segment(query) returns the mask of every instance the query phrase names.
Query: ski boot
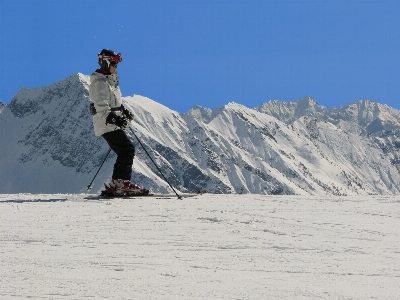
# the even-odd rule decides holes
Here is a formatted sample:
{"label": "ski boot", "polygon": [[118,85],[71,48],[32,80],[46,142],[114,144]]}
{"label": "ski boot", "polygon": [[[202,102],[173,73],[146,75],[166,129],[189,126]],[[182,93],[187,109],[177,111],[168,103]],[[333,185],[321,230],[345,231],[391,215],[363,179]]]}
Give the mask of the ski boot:
{"label": "ski boot", "polygon": [[136,195],[147,195],[149,194],[149,190],[147,190],[141,187],[136,184],[132,183],[128,180],[116,179],[112,179],[112,180],[109,186],[110,191],[117,195],[129,196]]}

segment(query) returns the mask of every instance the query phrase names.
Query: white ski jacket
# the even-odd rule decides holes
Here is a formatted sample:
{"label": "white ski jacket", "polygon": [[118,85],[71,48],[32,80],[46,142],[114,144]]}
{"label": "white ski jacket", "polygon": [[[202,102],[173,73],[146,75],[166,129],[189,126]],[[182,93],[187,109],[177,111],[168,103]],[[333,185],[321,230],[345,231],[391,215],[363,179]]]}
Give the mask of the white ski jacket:
{"label": "white ski jacket", "polygon": [[[95,134],[96,136],[100,136],[107,132],[114,131],[120,128],[113,124],[106,124],[106,119],[108,115],[112,110],[121,106],[122,104],[121,94],[120,90],[118,86],[118,73],[107,75],[98,72],[94,72],[90,77],[89,95],[90,99],[94,104],[97,113],[93,117],[93,123]],[[122,111],[114,111],[117,116],[122,116]]]}

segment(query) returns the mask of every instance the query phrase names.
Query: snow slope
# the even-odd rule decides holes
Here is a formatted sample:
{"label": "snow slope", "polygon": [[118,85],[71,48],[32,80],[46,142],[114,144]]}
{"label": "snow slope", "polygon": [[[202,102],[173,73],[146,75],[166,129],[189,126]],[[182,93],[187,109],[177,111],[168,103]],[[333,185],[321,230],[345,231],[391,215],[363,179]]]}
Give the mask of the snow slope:
{"label": "snow slope", "polygon": [[[212,193],[237,194],[366,195],[374,194],[387,195],[398,195],[400,191],[400,112],[384,105],[365,100],[344,107],[329,109],[321,107],[310,97],[290,102],[272,101],[252,109],[236,103],[229,103],[222,107],[210,109],[197,106],[182,115],[146,97],[136,95],[123,98],[124,105],[133,111],[135,117],[132,128],[172,185],[182,192],[195,192],[203,189]],[[94,136],[89,112],[88,76],[77,74],[49,86],[33,89],[21,89],[9,104],[0,113],[0,193],[83,193],[109,150],[102,138]],[[171,193],[170,189],[134,137],[130,136],[136,145],[136,157],[134,161],[132,180],[154,192]],[[93,186],[93,192],[101,191],[104,182],[109,182],[116,155],[110,155]]]}
{"label": "snow slope", "polygon": [[6,104],[1,101],[0,102],[0,114],[1,112],[6,106]]}
{"label": "snow slope", "polygon": [[348,196],[216,195],[206,194],[183,200],[155,198],[85,201],[85,194],[1,194],[0,199],[0,298],[5,299],[212,299],[397,299],[400,294],[400,258],[399,249],[400,201],[398,196]]}

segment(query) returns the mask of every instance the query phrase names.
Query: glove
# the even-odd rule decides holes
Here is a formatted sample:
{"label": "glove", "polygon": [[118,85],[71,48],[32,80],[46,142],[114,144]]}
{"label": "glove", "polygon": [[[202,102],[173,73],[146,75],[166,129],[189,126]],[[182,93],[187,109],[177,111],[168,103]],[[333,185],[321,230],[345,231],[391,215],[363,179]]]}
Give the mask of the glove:
{"label": "glove", "polygon": [[126,109],[122,104],[121,106],[121,110],[123,114],[128,120],[132,121],[134,117],[130,110]]}
{"label": "glove", "polygon": [[96,115],[97,112],[95,107],[94,104],[95,103],[90,103],[90,110],[89,108],[90,112],[91,115]]}
{"label": "glove", "polygon": [[126,119],[127,118],[121,117],[117,115],[112,111],[113,112],[110,112],[106,119],[106,124],[113,124],[121,128],[121,129],[125,129],[127,127],[128,123]]}

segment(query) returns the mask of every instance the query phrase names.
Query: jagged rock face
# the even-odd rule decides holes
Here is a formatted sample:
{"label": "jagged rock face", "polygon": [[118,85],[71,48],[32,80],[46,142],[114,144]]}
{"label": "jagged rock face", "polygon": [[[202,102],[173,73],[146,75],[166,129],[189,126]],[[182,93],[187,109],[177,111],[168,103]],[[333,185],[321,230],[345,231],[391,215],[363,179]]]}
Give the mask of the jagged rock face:
{"label": "jagged rock face", "polygon": [[22,163],[34,160],[45,154],[49,154],[54,161],[58,161],[64,167],[71,168],[80,173],[90,172],[93,166],[96,166],[102,155],[98,150],[102,148],[102,144],[100,140],[93,138],[90,120],[87,113],[88,97],[87,82],[82,76],[83,80],[78,76],[74,76],[51,86],[40,89],[30,90],[24,89],[19,91],[8,107],[18,122],[24,123],[25,120],[34,119],[35,123],[31,124],[32,129],[22,139],[18,141],[19,145],[26,149],[26,153],[18,158],[18,161]]}
{"label": "jagged rock face", "polygon": [[[171,184],[179,191],[192,192],[203,190],[214,193],[307,194],[317,195],[376,194],[399,194],[400,170],[400,140],[398,136],[400,125],[400,112],[384,105],[365,100],[343,107],[326,109],[319,105],[310,97],[290,102],[272,101],[252,109],[233,103],[214,109],[196,106],[185,114],[180,114],[145,97],[123,97],[124,105],[133,111],[135,118],[132,124],[133,130]],[[0,193],[28,192],[47,193],[84,192],[108,151],[107,143],[100,137],[95,137],[88,108],[88,76],[77,74],[44,88],[30,89],[21,89],[9,104],[0,109],[0,177],[3,183],[0,187]],[[172,192],[134,136],[128,131],[136,146],[136,156],[134,162],[132,180],[156,192]],[[94,183],[94,191],[99,191],[110,178],[116,155],[110,155]]]}

